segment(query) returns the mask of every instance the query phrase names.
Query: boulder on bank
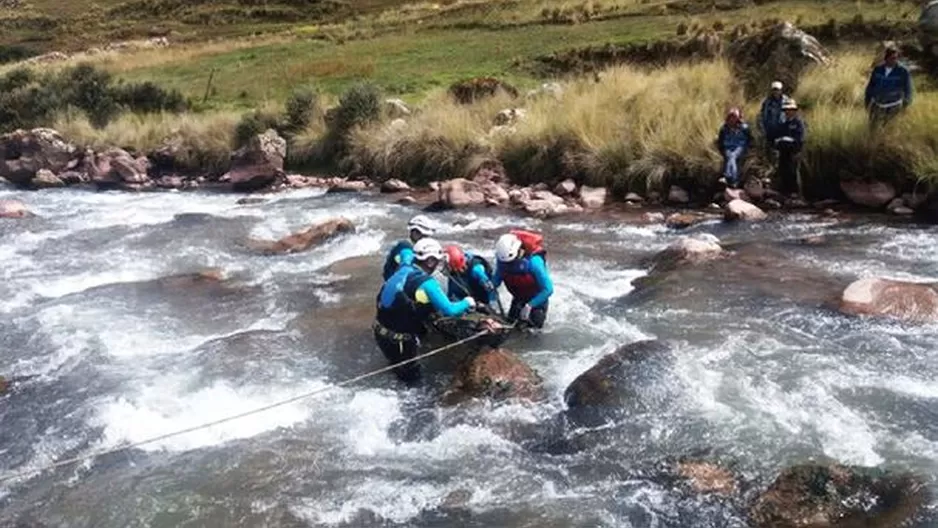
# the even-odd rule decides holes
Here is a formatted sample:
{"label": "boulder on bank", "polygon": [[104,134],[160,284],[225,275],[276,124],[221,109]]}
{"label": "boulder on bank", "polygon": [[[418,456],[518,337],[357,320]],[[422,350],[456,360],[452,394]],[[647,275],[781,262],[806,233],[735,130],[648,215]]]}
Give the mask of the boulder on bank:
{"label": "boulder on bank", "polygon": [[897,527],[913,519],[927,499],[925,486],[912,475],[895,475],[878,470],[832,464],[826,465],[806,464],[786,468],[768,489],[758,497],[749,510],[750,521],[756,528],[835,527]]}
{"label": "boulder on bank", "polygon": [[770,82],[777,80],[783,81],[787,93],[792,93],[797,89],[801,76],[809,67],[817,65],[829,65],[832,61],[831,54],[816,38],[799,29],[789,22],[782,22],[761,31],[734,39],[726,48],[725,54],[735,72],[745,84],[746,92],[753,96],[763,94]]}
{"label": "boulder on bank", "polygon": [[230,182],[232,190],[240,192],[249,192],[265,188],[275,183],[277,179],[284,176],[283,170],[287,147],[286,141],[282,138],[272,128],[252,138],[247,145],[232,154],[232,165],[230,171],[222,176],[221,180]]}
{"label": "boulder on bank", "polygon": [[33,216],[33,213],[30,212],[23,203],[15,200],[3,199],[0,202],[0,218],[21,218]]}
{"label": "boulder on bank", "polygon": [[487,201],[481,184],[464,178],[456,178],[442,183],[439,188],[438,193],[439,202],[445,206],[451,208],[478,206],[482,205]]}
{"label": "boulder on bank", "polygon": [[358,180],[339,179],[330,183],[327,193],[329,194],[342,193],[358,193],[367,190],[368,186],[367,182]]}
{"label": "boulder on bank", "polygon": [[927,323],[938,322],[938,283],[918,283],[879,278],[864,278],[854,282],[845,289],[841,298],[840,311],[850,315],[868,315],[889,317],[910,322]]}
{"label": "boulder on bank", "polygon": [[724,218],[728,221],[740,220],[747,221],[761,221],[767,218],[766,213],[754,205],[741,199],[737,198],[727,203],[724,209]]}
{"label": "boulder on bank", "polygon": [[405,182],[401,180],[397,179],[390,179],[382,183],[380,190],[383,193],[394,193],[403,192],[411,190],[411,187]]}
{"label": "boulder on bank", "polygon": [[0,177],[21,188],[30,186],[38,171],[44,169],[56,174],[67,169],[79,153],[76,147],[64,139],[57,131],[46,128],[37,128],[30,130],[19,129],[0,136]]}
{"label": "boulder on bank", "polygon": [[90,170],[91,181],[100,187],[106,188],[119,187],[123,185],[142,185],[149,181],[148,175],[149,163],[146,158],[135,158],[123,149],[112,147],[101,153],[94,155]]}
{"label": "boulder on bank", "polygon": [[849,201],[857,205],[879,209],[884,207],[897,197],[897,192],[895,188],[891,183],[876,181],[840,180],[840,188]]}
{"label": "boulder on bank", "polygon": [[579,202],[581,206],[587,209],[599,209],[604,206],[607,198],[607,189],[602,187],[590,187],[585,185],[580,187],[579,192]]}
{"label": "boulder on bank", "polygon": [[488,398],[496,400],[515,399],[537,400],[544,396],[541,377],[511,351],[499,348],[495,349],[490,348],[473,355],[460,365],[450,386],[443,398],[444,405],[455,405],[473,398]]}
{"label": "boulder on bank", "polygon": [[41,189],[62,187],[66,185],[65,182],[49,170],[45,169],[40,169],[30,183],[30,187],[37,189]]}
{"label": "boulder on bank", "polygon": [[248,246],[254,250],[267,254],[283,254],[304,251],[328,239],[341,234],[355,232],[355,226],[346,218],[334,218],[313,226],[303,231],[292,234],[278,241],[265,241],[252,239],[248,241]]}

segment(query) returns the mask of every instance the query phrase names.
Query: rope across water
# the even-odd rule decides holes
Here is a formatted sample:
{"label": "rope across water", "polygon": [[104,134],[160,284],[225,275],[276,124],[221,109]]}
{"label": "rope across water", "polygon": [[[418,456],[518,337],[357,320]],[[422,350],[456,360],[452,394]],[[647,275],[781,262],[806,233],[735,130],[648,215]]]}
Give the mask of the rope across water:
{"label": "rope across water", "polygon": [[211,427],[263,412],[292,403],[367,379],[392,370],[402,365],[409,364],[440,353],[479,338],[489,333],[488,328],[468,337],[398,363],[391,365],[324,387],[264,406],[213,421],[153,437],[140,441],[122,445],[74,457],[30,470],[12,473],[0,477],[0,483],[24,477],[80,462],[91,460],[100,456],[116,453]]}

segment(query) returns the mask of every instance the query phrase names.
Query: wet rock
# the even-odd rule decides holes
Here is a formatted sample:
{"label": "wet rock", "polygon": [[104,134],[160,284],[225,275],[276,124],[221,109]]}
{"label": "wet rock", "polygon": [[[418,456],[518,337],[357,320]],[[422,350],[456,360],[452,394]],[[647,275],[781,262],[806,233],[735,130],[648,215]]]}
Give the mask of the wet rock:
{"label": "wet rock", "polygon": [[767,208],[770,209],[774,209],[776,210],[781,208],[782,207],[781,203],[774,199],[766,199],[762,205]]}
{"label": "wet rock", "polygon": [[579,202],[585,209],[599,209],[604,206],[607,198],[607,189],[600,187],[590,187],[583,185],[579,191]]}
{"label": "wet rock", "polygon": [[510,196],[507,190],[499,184],[493,181],[488,181],[482,184],[482,191],[487,202],[500,205],[510,201]]}
{"label": "wet rock", "polygon": [[242,198],[236,201],[236,205],[253,205],[265,203],[268,201],[267,199],[250,197],[251,198]]}
{"label": "wet rock", "polygon": [[159,178],[156,182],[156,186],[160,188],[167,189],[181,189],[184,187],[185,183],[184,179],[179,176],[173,176],[167,175]]}
{"label": "wet rock", "polygon": [[394,193],[403,192],[411,190],[411,187],[406,183],[398,179],[391,179],[382,183],[380,190],[383,193]]}
{"label": "wet rock", "polygon": [[757,528],[834,527],[897,527],[913,519],[928,497],[925,488],[918,479],[910,475],[895,475],[880,470],[831,464],[827,465],[806,464],[786,468],[768,489],[758,497],[749,510],[750,521]]}
{"label": "wet rock", "polygon": [[566,179],[558,184],[554,189],[554,194],[560,197],[567,197],[571,196],[575,194],[577,189],[576,183],[571,179]]}
{"label": "wet rock", "polygon": [[306,250],[328,239],[341,234],[354,232],[355,228],[350,220],[343,218],[336,218],[313,226],[303,231],[295,233],[275,242],[255,240],[249,240],[248,245],[253,249],[268,254],[286,254]]}
{"label": "wet rock", "polygon": [[156,282],[160,287],[177,288],[183,288],[204,285],[218,285],[225,281],[226,277],[224,271],[219,268],[207,268],[196,272],[159,278]]}
{"label": "wet rock", "polygon": [[327,193],[331,194],[338,193],[359,193],[367,190],[368,186],[367,182],[354,180],[343,180],[345,179],[334,182],[328,189]]}
{"label": "wet rock", "polygon": [[895,208],[891,210],[891,213],[898,216],[912,216],[915,212],[914,210],[908,207],[904,206],[900,206]]}
{"label": "wet rock", "polygon": [[95,154],[90,169],[91,181],[102,188],[114,188],[126,184],[142,184],[148,181],[147,171],[148,167],[140,162],[122,149],[113,147],[101,153]]}
{"label": "wet rock", "polygon": [[239,192],[252,192],[273,185],[276,181],[284,176],[283,172],[284,162],[287,152],[287,143],[272,128],[263,133],[255,136],[243,147],[232,154],[231,169],[220,180],[230,182],[232,190]]}
{"label": "wet rock", "polygon": [[23,203],[15,200],[3,199],[0,202],[0,218],[21,218],[33,216],[33,213],[30,212]]}
{"label": "wet rock", "polygon": [[573,423],[580,425],[597,425],[627,409],[641,412],[665,408],[670,391],[665,388],[661,378],[668,376],[674,357],[669,346],[658,340],[647,340],[628,344],[602,358],[599,362],[576,378],[565,391],[564,397],[568,410],[567,414]]}
{"label": "wet rock", "polygon": [[868,315],[889,317],[910,322],[938,322],[938,283],[918,283],[879,278],[864,278],[854,282],[845,289],[841,298],[840,311],[850,315]]}
{"label": "wet rock", "polygon": [[515,399],[537,400],[543,397],[542,380],[539,375],[513,353],[504,349],[488,349],[473,355],[460,365],[450,386],[443,398],[444,405],[455,405],[472,398],[488,398],[496,400]]}
{"label": "wet rock", "polygon": [[798,239],[798,243],[805,245],[814,246],[823,245],[827,243],[827,238],[823,235],[811,235]]}
{"label": "wet rock", "polygon": [[288,174],[284,176],[284,181],[286,185],[292,188],[299,189],[306,188],[312,186],[313,182],[311,179],[303,175],[293,174]]}
{"label": "wet rock", "polygon": [[684,479],[696,493],[710,493],[728,496],[732,496],[737,488],[735,476],[728,470],[713,463],[702,461],[685,461],[677,464],[675,468],[677,475]]}
{"label": "wet rock", "polygon": [[752,201],[761,201],[765,196],[765,189],[762,181],[756,178],[750,178],[744,183],[743,188],[745,194],[749,196]]}
{"label": "wet rock", "polygon": [[64,171],[79,153],[75,146],[65,140],[57,131],[46,128],[36,128],[28,131],[20,129],[0,136],[0,176],[16,186],[28,187],[34,179],[38,171],[44,169],[56,174]]}
{"label": "wet rock", "polygon": [[739,200],[748,201],[749,198],[745,191],[741,189],[728,188],[724,190],[722,196],[723,200],[727,202],[731,202],[735,200]]}
{"label": "wet rock", "polygon": [[417,203],[417,199],[412,196],[406,196],[399,198],[396,202],[397,204],[402,205],[413,205]]}
{"label": "wet rock", "polygon": [[473,494],[471,490],[464,489],[460,489],[451,492],[445,497],[443,499],[440,506],[443,508],[461,508],[466,507],[471,499]]}
{"label": "wet rock", "polygon": [[554,197],[560,200],[546,198],[534,199],[524,203],[522,207],[525,212],[536,218],[545,219],[572,213],[582,212],[581,206],[571,206],[566,204],[563,200],[555,196]]}
{"label": "wet rock", "polygon": [[458,208],[483,205],[487,200],[480,184],[463,178],[458,178],[441,183],[438,194],[439,200],[444,206],[452,208]]}
{"label": "wet rock", "polygon": [[665,221],[667,227],[674,229],[682,229],[690,227],[707,219],[700,215],[689,213],[675,213],[668,216]]}
{"label": "wet rock", "polygon": [[684,189],[678,186],[672,185],[669,190],[667,201],[671,203],[682,204],[686,204],[690,201],[688,192]]}
{"label": "wet rock", "polygon": [[761,221],[767,218],[766,213],[754,205],[741,199],[734,199],[725,205],[724,214],[724,218],[729,221],[737,220],[752,221]]}
{"label": "wet rock", "polygon": [[5,377],[1,376],[0,377],[0,396],[4,395],[9,391],[11,384],[7,381]]}
{"label": "wet rock", "polygon": [[65,186],[65,182],[49,170],[45,169],[40,169],[30,183],[30,186],[37,189],[56,188]]}
{"label": "wet rock", "polygon": [[897,195],[896,189],[890,184],[885,182],[875,181],[841,180],[840,187],[842,191],[850,202],[855,204],[873,208],[882,208],[891,202]]}
{"label": "wet rock", "polygon": [[644,223],[650,224],[657,223],[661,223],[666,221],[664,213],[658,212],[647,212],[642,215],[641,220]]}
{"label": "wet rock", "polygon": [[644,201],[642,197],[636,193],[632,192],[628,192],[624,198],[624,201],[628,203],[640,203]]}
{"label": "wet rock", "polygon": [[664,270],[687,264],[696,264],[723,257],[723,251],[718,238],[710,234],[699,234],[693,237],[683,237],[673,243],[667,248],[653,257],[651,264],[652,270]]}

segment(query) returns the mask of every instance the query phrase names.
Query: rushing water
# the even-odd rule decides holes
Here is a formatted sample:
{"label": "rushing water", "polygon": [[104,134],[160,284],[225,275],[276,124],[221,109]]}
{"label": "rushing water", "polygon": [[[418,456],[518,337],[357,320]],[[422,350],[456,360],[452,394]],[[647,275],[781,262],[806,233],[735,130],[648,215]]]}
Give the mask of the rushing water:
{"label": "rushing water", "polygon": [[[938,465],[938,328],[842,317],[822,303],[860,275],[884,275],[912,278],[938,277],[938,229],[794,217],[756,225],[711,223],[693,228],[731,242],[760,242],[752,250],[705,273],[683,272],[650,290],[628,295],[645,259],[678,236],[660,226],[637,227],[602,218],[539,222],[507,214],[440,213],[441,237],[489,253],[495,237],[508,225],[544,230],[556,287],[546,332],[507,344],[542,374],[550,397],[542,403],[481,404],[449,409],[437,407],[434,389],[406,390],[386,375],[236,421],[0,485],[0,526],[128,527],[133,526],[746,526],[741,510],[728,502],[684,495],[648,475],[648,469],[665,458],[705,452],[729,464],[757,490],[787,465],[816,457],[920,473],[934,490]],[[38,468],[65,458],[181,429],[321,388],[386,365],[371,338],[370,326],[381,258],[414,210],[377,199],[299,191],[275,196],[264,204],[243,206],[234,195],[101,193],[51,190],[34,193],[2,191],[0,197],[22,199],[39,217],[0,221],[0,374],[33,377],[0,402],[0,474]],[[678,358],[671,373],[643,390],[661,392],[661,407],[597,431],[558,431],[548,425],[563,408],[563,391],[574,378],[619,345],[654,336],[671,342]],[[243,245],[247,237],[275,238],[340,213],[359,229],[310,251],[286,256],[257,256]],[[174,282],[159,279],[212,267],[222,269],[231,282]],[[822,245],[800,245],[789,241],[821,232],[828,238]],[[921,526],[934,525],[934,512],[928,510]]]}

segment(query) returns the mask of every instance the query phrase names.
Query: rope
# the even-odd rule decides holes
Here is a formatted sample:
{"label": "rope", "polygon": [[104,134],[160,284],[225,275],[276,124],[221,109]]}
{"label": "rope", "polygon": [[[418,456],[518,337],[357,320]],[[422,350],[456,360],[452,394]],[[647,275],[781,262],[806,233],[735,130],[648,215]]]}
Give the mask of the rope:
{"label": "rope", "polygon": [[320,394],[336,388],[343,387],[392,370],[400,366],[412,363],[440,353],[488,334],[490,330],[486,329],[468,337],[404,361],[387,366],[347,380],[261,407],[210,422],[164,434],[140,441],[95,452],[60,461],[34,469],[10,474],[0,477],[0,483],[38,473],[84,461],[92,460],[100,456],[116,453],[207,428],[263,412]]}

